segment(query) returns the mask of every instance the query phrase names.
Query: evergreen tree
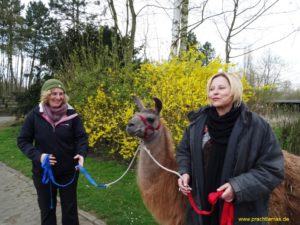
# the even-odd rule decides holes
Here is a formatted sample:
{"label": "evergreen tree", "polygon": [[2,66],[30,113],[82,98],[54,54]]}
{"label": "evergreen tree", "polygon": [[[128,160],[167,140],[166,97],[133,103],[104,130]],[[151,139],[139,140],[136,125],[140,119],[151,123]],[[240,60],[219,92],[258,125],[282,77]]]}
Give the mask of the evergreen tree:
{"label": "evergreen tree", "polygon": [[70,29],[74,30],[77,34],[79,32],[81,27],[82,23],[81,21],[82,17],[86,15],[85,9],[86,5],[87,5],[86,0],[50,0],[49,6],[52,11],[59,19],[65,23],[62,24],[67,25],[67,30]]}
{"label": "evergreen tree", "polygon": [[205,60],[204,58],[203,63],[204,65],[208,65],[209,64],[211,60],[215,58],[215,49],[213,48],[211,43],[209,42],[205,42],[203,46],[200,48],[200,52],[202,52],[205,56]]}
{"label": "evergreen tree", "polygon": [[9,88],[7,91],[8,93],[12,92],[17,85],[17,80],[16,76],[14,72],[13,63],[13,55],[17,52],[19,44],[22,39],[21,37],[21,33],[23,21],[23,17],[21,16],[21,12],[24,8],[24,5],[21,5],[20,0],[7,0],[3,1],[0,1],[0,49],[5,52],[8,58],[8,73],[5,78],[10,82]]}
{"label": "evergreen tree", "polygon": [[201,45],[198,41],[196,36],[195,33],[191,32],[188,35],[188,46],[187,44],[188,49],[193,48],[197,47],[195,46],[200,46],[197,50],[197,51],[202,52],[205,57],[206,58],[201,59],[203,65],[208,65],[215,57],[215,50],[210,42],[205,42],[204,45]]}
{"label": "evergreen tree", "polygon": [[57,31],[56,30],[56,21],[50,17],[50,12],[48,8],[40,1],[38,2],[30,2],[26,12],[25,24],[27,25],[27,35],[26,51],[31,59],[32,59],[29,76],[29,87],[31,83],[33,78],[33,71],[35,64],[36,60],[41,58],[41,54],[44,49],[46,49],[54,37],[54,35]]}
{"label": "evergreen tree", "polygon": [[189,32],[187,38],[187,42],[188,40],[187,45],[187,50],[189,50],[191,48],[196,47],[194,46],[198,45],[198,41],[196,36],[195,33],[191,32]]}

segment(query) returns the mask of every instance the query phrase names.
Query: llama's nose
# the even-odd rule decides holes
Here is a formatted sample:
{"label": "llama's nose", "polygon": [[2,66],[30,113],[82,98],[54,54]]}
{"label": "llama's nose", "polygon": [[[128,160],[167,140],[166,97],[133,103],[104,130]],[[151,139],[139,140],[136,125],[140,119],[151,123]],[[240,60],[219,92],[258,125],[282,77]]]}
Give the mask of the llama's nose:
{"label": "llama's nose", "polygon": [[126,131],[129,133],[131,133],[134,129],[134,123],[129,122],[126,127]]}

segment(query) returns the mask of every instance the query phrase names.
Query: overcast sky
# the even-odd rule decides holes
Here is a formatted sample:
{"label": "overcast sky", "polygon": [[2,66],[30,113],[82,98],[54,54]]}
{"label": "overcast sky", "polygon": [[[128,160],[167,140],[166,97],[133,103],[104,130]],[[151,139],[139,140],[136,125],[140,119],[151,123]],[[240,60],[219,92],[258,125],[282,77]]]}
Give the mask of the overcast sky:
{"label": "overcast sky", "polygon": [[[287,64],[282,72],[281,80],[290,80],[294,87],[300,88],[300,59],[299,55],[300,47],[300,31],[289,34],[294,30],[300,29],[300,0],[280,0],[267,15],[263,17],[251,26],[249,30],[243,32],[239,35],[234,40],[242,49],[250,45],[254,49],[269,43],[282,39],[283,40],[251,53],[254,62],[260,60],[269,49],[274,56],[278,56]],[[136,46],[144,44],[147,39],[147,45],[146,52],[148,57],[153,60],[164,60],[168,58],[170,46],[171,36],[172,10],[164,10],[153,7],[147,7],[139,14],[137,26]],[[198,39],[203,45],[205,41],[211,42],[216,51],[216,55],[224,59],[225,45],[218,32],[215,25],[212,21],[207,21],[196,29],[194,31]],[[151,3],[157,5],[166,6],[170,6],[173,0],[140,0],[135,2],[136,6],[136,13],[144,6]],[[210,5],[211,9],[216,10],[221,7],[222,0],[210,0]],[[125,11],[121,8],[125,5],[125,0],[115,0],[115,5],[120,14]],[[196,10],[190,14],[189,23],[193,22],[199,15]],[[242,66],[244,56],[231,59]],[[232,52],[232,56],[241,54],[244,50]],[[125,23],[120,15],[119,19],[120,23]],[[22,2],[26,3],[30,0],[21,0]],[[190,0],[190,4],[193,4],[193,0]],[[219,27],[222,33],[222,26]],[[110,21],[104,22],[110,24]],[[47,0],[42,1],[47,2]]]}
{"label": "overcast sky", "polygon": [[[244,31],[233,40],[236,43],[242,48],[240,51],[232,51],[232,56],[241,54],[244,52],[243,48],[252,45],[252,50],[272,42],[276,43],[251,53],[254,62],[259,60],[270,50],[272,55],[280,57],[286,65],[282,73],[281,80],[290,80],[294,87],[300,88],[300,60],[299,53],[300,49],[300,0],[280,0],[269,13],[269,14],[263,17],[251,26],[248,31]],[[151,29],[140,24],[140,34],[142,33],[144,37],[140,36],[141,43],[146,35],[149,40],[148,47],[150,56],[156,59],[166,59],[168,56],[171,37],[171,13],[168,17],[166,13],[161,11],[154,16],[150,16],[143,18],[145,24],[151,24]],[[216,51],[217,56],[220,56],[223,60],[225,57],[225,44],[222,40],[215,25],[212,21],[208,21],[194,30],[199,41],[203,44],[207,41],[211,42]],[[242,66],[244,56],[233,58],[232,61],[238,63]],[[189,18],[190,24],[198,14],[192,13]],[[216,10],[217,4],[212,4],[210,5]],[[210,0],[216,2],[222,2],[219,0]],[[299,31],[291,34],[297,28]],[[168,0],[161,0],[160,2],[164,1],[168,2]],[[289,38],[283,38],[287,36]]]}

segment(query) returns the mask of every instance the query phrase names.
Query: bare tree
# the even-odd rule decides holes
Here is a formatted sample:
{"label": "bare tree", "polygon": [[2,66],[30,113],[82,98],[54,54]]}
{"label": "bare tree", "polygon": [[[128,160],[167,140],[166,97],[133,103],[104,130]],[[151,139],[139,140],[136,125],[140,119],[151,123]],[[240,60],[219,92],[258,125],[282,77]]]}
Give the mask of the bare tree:
{"label": "bare tree", "polygon": [[[263,56],[254,62],[251,54],[246,54],[244,58],[244,66],[243,70],[246,77],[252,87],[261,87],[266,85],[275,86],[279,85],[280,81],[280,77],[282,74],[283,69],[285,65],[283,59],[278,56],[274,55],[271,51],[272,50],[266,50],[268,51],[264,52]],[[249,49],[244,50],[249,52]]]}
{"label": "bare tree", "polygon": [[[243,72],[251,86],[254,87],[256,83],[255,79],[256,75],[255,71],[254,66],[253,58],[251,53],[247,54],[245,54],[244,57],[243,68]],[[244,52],[245,52],[249,51],[249,48],[245,48]]]}
{"label": "bare tree", "polygon": [[259,0],[253,1],[233,0],[229,2],[231,9],[229,12],[226,8],[228,7],[228,2],[223,0],[222,7],[224,12],[223,17],[224,22],[226,27],[226,31],[222,33],[221,25],[216,22],[215,23],[219,32],[221,38],[225,43],[225,59],[226,63],[229,63],[231,58],[233,58],[231,55],[233,49],[237,49],[239,44],[235,43],[233,39],[243,32],[250,28],[252,24],[263,17],[273,6],[277,4],[281,0]]}
{"label": "bare tree", "polygon": [[[177,56],[180,51],[184,51],[187,49],[188,41],[188,34],[197,28],[201,25],[206,21],[224,14],[226,11],[215,12],[207,9],[210,0],[195,1],[185,0],[174,0],[173,7],[172,31],[171,54],[171,56]],[[193,23],[189,23],[189,14],[193,13],[198,17],[193,19]]]}
{"label": "bare tree", "polygon": [[292,88],[292,82],[289,80],[285,80],[281,82],[280,83],[279,88],[278,86],[279,91],[281,91],[286,94],[287,94],[291,93],[293,89]]}
{"label": "bare tree", "polygon": [[258,62],[256,70],[257,72],[256,85],[277,85],[279,82],[280,77],[285,64],[282,59],[278,56],[272,55],[272,53],[269,49],[264,55]]}
{"label": "bare tree", "polygon": [[[114,32],[112,34],[112,50],[113,52],[112,57],[114,58],[113,62],[118,62],[118,50],[117,37],[120,32],[118,24],[118,18],[114,3],[114,1],[112,0],[107,0],[112,17],[113,21],[113,30]],[[117,65],[114,66],[117,67]]]}
{"label": "bare tree", "polygon": [[125,32],[124,36],[126,40],[125,46],[118,46],[117,43],[117,35],[120,34],[121,36],[121,30],[120,32],[119,26],[118,15],[115,7],[114,0],[107,0],[112,16],[114,23],[114,33],[115,37],[113,39],[113,48],[115,53],[115,57],[117,57],[118,53],[117,52],[119,47],[122,47],[124,54],[124,63],[128,65],[131,61],[133,57],[135,39],[137,22],[137,14],[135,11],[134,4],[134,0],[126,0],[126,17]]}

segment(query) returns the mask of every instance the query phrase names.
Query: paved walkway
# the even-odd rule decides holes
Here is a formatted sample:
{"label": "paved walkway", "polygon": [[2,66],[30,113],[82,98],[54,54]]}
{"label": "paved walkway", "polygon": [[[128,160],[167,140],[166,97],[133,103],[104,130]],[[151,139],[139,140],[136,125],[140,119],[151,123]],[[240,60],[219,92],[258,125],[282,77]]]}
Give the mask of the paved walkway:
{"label": "paved walkway", "polygon": [[[5,165],[4,163],[0,162],[0,225],[40,225],[40,217],[36,194],[31,178],[26,177],[19,172]],[[94,216],[82,210],[79,210],[79,215],[80,225],[106,225],[104,222],[98,219]],[[57,210],[57,217],[58,224],[61,224],[61,214],[59,204]]]}
{"label": "paved walkway", "polygon": [[13,123],[11,122],[15,121],[15,117],[13,116],[0,116],[0,126],[3,125],[10,123]]}

